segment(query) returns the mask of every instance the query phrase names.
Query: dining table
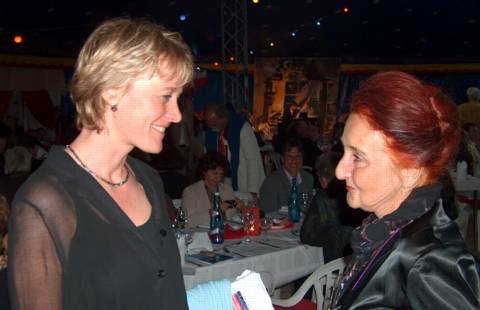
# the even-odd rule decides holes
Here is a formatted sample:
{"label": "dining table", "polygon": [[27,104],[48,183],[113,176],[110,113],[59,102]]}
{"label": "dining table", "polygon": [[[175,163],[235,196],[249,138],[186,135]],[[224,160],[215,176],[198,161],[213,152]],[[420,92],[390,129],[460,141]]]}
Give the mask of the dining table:
{"label": "dining table", "polygon": [[324,264],[323,249],[319,247],[315,247],[301,244],[298,235],[299,224],[285,229],[263,231],[259,236],[244,236],[227,240],[222,244],[213,246],[213,252],[230,256],[233,258],[207,265],[195,264],[187,261],[183,266],[183,276],[186,289],[190,289],[199,284],[213,280],[228,279],[233,280],[245,270],[251,270],[259,273],[267,289],[271,293],[278,288],[310,274]]}

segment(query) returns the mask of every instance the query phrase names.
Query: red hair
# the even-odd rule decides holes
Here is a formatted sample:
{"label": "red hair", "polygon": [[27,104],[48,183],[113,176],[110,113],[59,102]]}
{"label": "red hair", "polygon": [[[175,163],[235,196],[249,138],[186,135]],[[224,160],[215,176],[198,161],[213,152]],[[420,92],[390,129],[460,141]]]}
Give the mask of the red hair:
{"label": "red hair", "polygon": [[426,169],[426,183],[438,180],[440,174],[445,168],[451,158],[457,153],[460,134],[458,127],[458,115],[456,106],[453,101],[438,88],[427,84],[408,74],[401,72],[391,71],[376,74],[366,80],[354,94],[352,98],[352,112],[364,117],[372,128],[381,132],[385,135],[388,147],[397,163],[403,167],[414,167]]}

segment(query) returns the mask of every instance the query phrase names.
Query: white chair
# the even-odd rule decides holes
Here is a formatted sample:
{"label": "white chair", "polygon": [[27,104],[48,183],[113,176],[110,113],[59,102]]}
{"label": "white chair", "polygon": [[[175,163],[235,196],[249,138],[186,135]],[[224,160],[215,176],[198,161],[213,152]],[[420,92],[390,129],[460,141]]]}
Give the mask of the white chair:
{"label": "white chair", "polygon": [[468,204],[460,202],[458,202],[457,205],[457,212],[458,214],[456,219],[455,220],[459,228],[459,230],[465,242],[467,241],[468,227],[469,229],[470,220],[472,217],[473,213],[473,209]]}
{"label": "white chair", "polygon": [[296,292],[288,299],[278,299],[272,298],[272,304],[284,307],[293,307],[301,302],[304,296],[311,287],[314,286],[314,295],[312,295],[312,301],[316,303],[317,310],[321,310],[325,299],[330,297],[332,291],[337,279],[343,272],[350,257],[343,257],[334,260],[320,267],[310,275]]}

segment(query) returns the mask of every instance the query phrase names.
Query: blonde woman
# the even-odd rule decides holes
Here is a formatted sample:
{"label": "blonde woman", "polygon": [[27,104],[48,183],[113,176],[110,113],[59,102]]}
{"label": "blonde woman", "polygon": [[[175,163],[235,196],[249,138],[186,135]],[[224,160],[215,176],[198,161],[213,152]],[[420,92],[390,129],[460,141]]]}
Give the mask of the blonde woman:
{"label": "blonde woman", "polygon": [[13,205],[10,236],[9,279],[11,301],[14,309],[96,309],[186,309],[187,305],[177,245],[169,224],[162,181],[156,171],[143,163],[128,156],[134,146],[147,153],[161,152],[166,128],[182,119],[176,102],[184,86],[192,80],[193,62],[190,50],[178,33],[171,32],[152,22],[120,18],[107,21],[98,27],[85,42],[77,61],[72,83],[72,97],[78,113],[77,122],[81,134],[66,148],[53,147],[43,164],[17,192]]}

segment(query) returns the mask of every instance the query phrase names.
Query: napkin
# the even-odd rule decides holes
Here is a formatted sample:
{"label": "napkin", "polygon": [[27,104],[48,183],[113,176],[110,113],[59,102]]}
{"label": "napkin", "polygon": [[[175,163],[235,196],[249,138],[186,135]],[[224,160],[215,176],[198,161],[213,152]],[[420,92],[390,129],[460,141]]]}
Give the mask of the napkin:
{"label": "napkin", "polygon": [[192,238],[192,242],[188,245],[187,249],[188,253],[197,253],[203,250],[212,251],[213,251],[213,248],[211,243],[207,232],[194,232]]}
{"label": "napkin", "polygon": [[247,305],[250,310],[273,310],[272,302],[263,282],[262,282],[260,274],[249,270],[245,270],[241,275],[236,278],[236,280],[231,283],[231,291],[232,295],[239,291],[240,291]]}
{"label": "napkin", "polygon": [[230,280],[219,280],[200,284],[194,288],[187,291],[187,298],[188,306],[190,310],[223,310],[227,309],[230,310],[233,306],[232,301],[232,297],[230,293]]}

